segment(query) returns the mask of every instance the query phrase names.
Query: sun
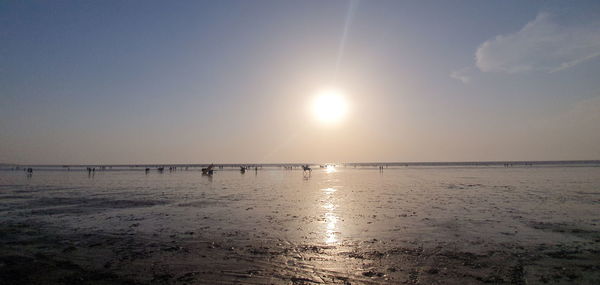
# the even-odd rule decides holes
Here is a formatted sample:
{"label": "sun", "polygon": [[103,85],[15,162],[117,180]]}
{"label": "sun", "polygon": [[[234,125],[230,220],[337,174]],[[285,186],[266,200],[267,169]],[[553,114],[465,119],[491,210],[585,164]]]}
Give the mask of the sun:
{"label": "sun", "polygon": [[315,117],[319,122],[331,124],[332,123],[336,123],[342,121],[346,115],[348,111],[348,104],[344,96],[344,93],[338,89],[332,88],[328,88],[317,92],[312,105],[312,110]]}

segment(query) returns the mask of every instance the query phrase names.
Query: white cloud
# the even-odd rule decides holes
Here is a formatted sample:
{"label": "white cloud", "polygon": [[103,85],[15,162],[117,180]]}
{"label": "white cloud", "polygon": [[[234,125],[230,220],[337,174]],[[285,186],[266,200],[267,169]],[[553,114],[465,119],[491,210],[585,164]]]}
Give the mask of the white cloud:
{"label": "white cloud", "polygon": [[498,72],[515,73],[535,71],[554,72],[573,67],[582,62],[594,59],[600,56],[600,26],[598,22],[590,24],[559,24],[551,14],[542,12],[532,21],[527,24],[518,32],[506,35],[499,35],[492,39],[487,41],[480,45],[476,52],[476,65],[482,72]]}
{"label": "white cloud", "polygon": [[450,77],[461,81],[462,82],[466,84],[470,82],[471,80],[471,75],[473,71],[473,67],[467,67],[457,70],[454,71],[450,73]]}

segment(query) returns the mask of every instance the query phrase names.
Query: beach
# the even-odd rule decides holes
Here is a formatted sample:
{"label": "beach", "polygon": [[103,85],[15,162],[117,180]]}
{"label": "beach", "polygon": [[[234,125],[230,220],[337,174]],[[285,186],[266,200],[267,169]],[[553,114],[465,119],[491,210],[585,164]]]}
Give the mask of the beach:
{"label": "beach", "polygon": [[514,167],[465,165],[426,166],[358,167],[313,168],[311,174],[270,166],[242,173],[236,168],[217,169],[212,176],[202,175],[199,168],[144,172],[143,168],[108,169],[90,174],[82,170],[49,169],[34,170],[30,177],[22,171],[0,170],[0,284],[11,284],[485,284],[600,284],[600,166],[559,164],[555,165],[519,165]]}

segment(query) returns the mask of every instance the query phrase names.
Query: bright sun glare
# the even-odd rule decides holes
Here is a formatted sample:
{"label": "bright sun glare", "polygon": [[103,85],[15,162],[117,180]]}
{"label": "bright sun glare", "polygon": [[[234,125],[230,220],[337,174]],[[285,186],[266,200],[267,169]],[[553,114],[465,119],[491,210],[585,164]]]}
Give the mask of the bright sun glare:
{"label": "bright sun glare", "polygon": [[326,89],[317,93],[312,106],[312,110],[317,120],[323,123],[335,123],[341,121],[344,117],[348,111],[348,105],[345,99],[343,94],[340,90],[336,89]]}

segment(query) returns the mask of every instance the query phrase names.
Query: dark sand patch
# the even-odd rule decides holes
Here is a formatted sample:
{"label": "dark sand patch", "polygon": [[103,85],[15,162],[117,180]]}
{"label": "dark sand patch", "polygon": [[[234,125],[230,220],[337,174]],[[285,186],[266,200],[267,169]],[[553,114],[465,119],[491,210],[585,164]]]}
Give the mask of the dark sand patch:
{"label": "dark sand patch", "polygon": [[0,199],[31,199],[31,196],[23,195],[18,195],[4,194],[0,194]]}
{"label": "dark sand patch", "polygon": [[165,204],[169,201],[159,200],[124,200],[120,199],[98,198],[91,198],[79,197],[75,198],[71,197],[53,197],[51,198],[40,198],[28,203],[27,207],[48,206],[66,206],[66,205],[102,208],[120,208],[143,207]]}
{"label": "dark sand patch", "polygon": [[591,230],[582,228],[577,226],[564,223],[535,222],[530,222],[529,226],[535,229],[539,230],[552,232],[573,235],[584,239],[591,240],[596,242],[600,242],[600,231]]}
{"label": "dark sand patch", "polygon": [[195,200],[197,201],[193,201],[182,203],[177,204],[178,206],[183,207],[190,207],[201,208],[215,206],[220,206],[227,205],[224,203],[219,201],[213,200]]}
{"label": "dark sand patch", "polygon": [[127,200],[119,199],[97,198],[71,197],[54,197],[50,198],[39,198],[17,204],[9,205],[5,210],[23,210],[32,215],[40,215],[89,214],[101,212],[114,209],[123,209],[149,207],[159,205],[169,204],[168,200]]}

